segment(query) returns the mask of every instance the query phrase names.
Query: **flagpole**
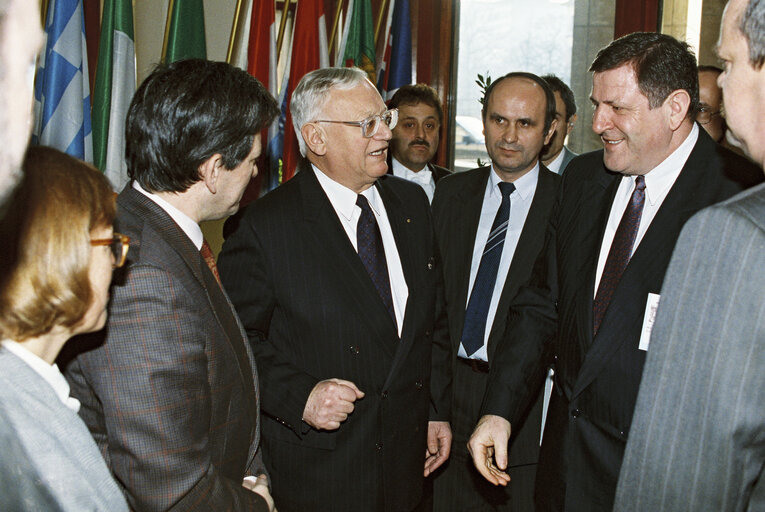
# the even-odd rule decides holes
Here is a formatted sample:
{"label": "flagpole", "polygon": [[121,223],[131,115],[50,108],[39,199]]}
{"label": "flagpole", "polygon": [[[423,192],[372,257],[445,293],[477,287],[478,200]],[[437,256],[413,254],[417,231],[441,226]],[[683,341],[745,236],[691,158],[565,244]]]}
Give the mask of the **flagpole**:
{"label": "flagpole", "polygon": [[339,19],[342,12],[343,0],[337,0],[337,5],[331,33],[329,42],[328,51],[329,55],[332,55],[332,50],[335,40],[338,28],[339,23]]}
{"label": "flagpole", "polygon": [[290,0],[285,0],[281,19],[277,41],[277,59],[281,54],[281,50],[286,26],[287,16],[289,10],[290,4]]}
{"label": "flagpole", "polygon": [[244,15],[242,11],[243,0],[237,0],[236,6],[228,48],[226,60],[227,63],[232,64],[233,53],[236,42],[238,38],[238,33],[242,21],[240,18]]}
{"label": "flagpole", "polygon": [[382,22],[385,12],[386,8],[387,0],[381,0],[380,10],[376,24],[374,36],[375,46],[376,49],[379,39],[379,34]]}
{"label": "flagpole", "polygon": [[161,61],[165,62],[171,22],[174,0],[169,0],[168,7],[166,22],[166,26],[161,56]]}
{"label": "flagpole", "polygon": [[42,0],[41,7],[41,20],[43,29],[45,29],[45,25],[48,7],[49,1],[47,0]]}

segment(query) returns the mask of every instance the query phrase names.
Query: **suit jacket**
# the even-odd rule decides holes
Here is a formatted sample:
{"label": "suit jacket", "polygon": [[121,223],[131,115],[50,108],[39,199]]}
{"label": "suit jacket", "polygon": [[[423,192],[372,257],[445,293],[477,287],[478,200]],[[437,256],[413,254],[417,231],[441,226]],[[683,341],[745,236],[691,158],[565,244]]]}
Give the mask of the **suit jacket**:
{"label": "suit jacket", "polygon": [[563,174],[565,172],[566,168],[570,162],[575,157],[579,155],[571,151],[565,146],[563,148],[563,155],[564,153],[563,159],[561,165],[559,169],[559,174]]}
{"label": "suit jacket", "polygon": [[48,383],[28,365],[8,350],[0,347],[0,437],[3,453],[0,459],[0,509],[9,511],[34,510],[79,512],[84,510],[113,511],[127,511],[127,503],[111,475],[89,432],[76,413],[65,406]]}
{"label": "suit jacket", "polygon": [[[449,175],[453,173],[451,171],[443,167],[430,163],[427,164],[427,165],[432,174],[433,179],[434,183],[438,183],[440,179]],[[387,159],[388,170],[386,174],[393,175],[392,154],[389,149]]]}
{"label": "suit jacket", "polygon": [[[376,182],[391,224],[409,292],[401,337],[311,167],[307,167],[286,183],[248,207],[237,231],[226,240],[219,261],[220,273],[249,335],[261,373],[264,458],[272,480],[274,499],[280,512],[299,511],[412,510],[421,498],[427,420],[449,420],[450,389],[448,333],[438,297],[442,291],[429,207],[425,194],[419,186],[392,176],[384,176]],[[353,381],[365,394],[347,420],[335,431],[316,431],[301,420],[309,393],[319,381],[333,377]]]}
{"label": "suit jacket", "polygon": [[80,413],[97,442],[114,475],[124,487],[131,507],[141,510],[266,510],[266,505],[260,496],[242,487],[242,479],[259,471],[260,462],[256,456],[259,438],[257,377],[251,352],[231,304],[191,240],[158,205],[128,184],[118,198],[118,214],[114,229],[131,237],[127,267],[114,275],[107,327],[99,336],[91,336],[84,342],[70,345],[83,347],[65,371],[74,395],[83,403]]}
{"label": "suit jacket", "polygon": [[667,273],[636,407],[632,432],[628,443],[616,498],[616,510],[688,511],[705,510],[765,510],[765,302],[765,186],[761,185],[728,201],[704,210],[688,222],[679,239]]}
{"label": "suit jacket", "polygon": [[548,231],[545,250],[537,261],[530,285],[519,292],[511,308],[508,338],[496,353],[489,390],[483,404],[483,414],[498,414],[514,422],[528,398],[527,382],[548,359],[543,349],[554,359],[557,392],[551,398],[536,484],[539,509],[610,510],[646,355],[638,348],[648,293],[659,294],[674,245],[685,221],[698,210],[733,195],[741,187],[725,177],[726,167],[751,164],[717,144],[701,129],[698,140],[684,166],[626,267],[597,333],[593,340],[592,308],[597,261],[609,212],[621,175],[604,169],[602,150],[577,157],[568,165]]}

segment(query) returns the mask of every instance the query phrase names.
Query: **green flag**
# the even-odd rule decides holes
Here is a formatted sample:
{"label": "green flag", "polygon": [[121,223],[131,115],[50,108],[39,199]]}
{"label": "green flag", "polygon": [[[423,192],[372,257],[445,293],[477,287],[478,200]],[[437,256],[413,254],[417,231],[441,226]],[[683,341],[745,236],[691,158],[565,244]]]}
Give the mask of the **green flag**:
{"label": "green flag", "polygon": [[105,173],[115,190],[119,191],[128,181],[124,156],[124,128],[126,114],[136,86],[135,57],[132,0],[105,0],[104,4],[101,34],[93,97],[92,122],[94,164]]}
{"label": "green flag", "polygon": [[206,51],[203,0],[171,0],[168,10],[168,21],[165,44],[165,50],[163,56],[163,62],[168,64],[177,61],[192,58],[206,59]]}
{"label": "green flag", "polygon": [[372,11],[370,0],[353,0],[350,20],[347,25],[343,39],[344,43],[343,60],[347,68],[355,66],[365,71],[372,83],[376,83],[375,72],[375,53],[374,30]]}

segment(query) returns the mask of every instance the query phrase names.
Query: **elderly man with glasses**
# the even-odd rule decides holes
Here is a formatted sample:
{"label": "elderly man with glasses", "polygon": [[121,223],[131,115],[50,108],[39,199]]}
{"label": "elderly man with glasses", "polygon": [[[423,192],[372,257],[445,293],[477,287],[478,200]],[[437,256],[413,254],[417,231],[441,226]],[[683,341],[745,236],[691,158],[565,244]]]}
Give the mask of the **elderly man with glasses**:
{"label": "elderly man with glasses", "polygon": [[412,511],[422,498],[423,478],[443,463],[449,455],[450,351],[442,306],[441,277],[427,197],[418,185],[386,174],[388,145],[398,112],[387,109],[376,89],[359,69],[327,68],[308,73],[297,86],[291,101],[291,110],[302,153],[307,158],[296,177],[253,204],[246,210],[237,230],[226,240],[219,262],[220,276],[246,328],[260,369],[263,422],[264,459],[271,478],[276,506],[279,511]]}

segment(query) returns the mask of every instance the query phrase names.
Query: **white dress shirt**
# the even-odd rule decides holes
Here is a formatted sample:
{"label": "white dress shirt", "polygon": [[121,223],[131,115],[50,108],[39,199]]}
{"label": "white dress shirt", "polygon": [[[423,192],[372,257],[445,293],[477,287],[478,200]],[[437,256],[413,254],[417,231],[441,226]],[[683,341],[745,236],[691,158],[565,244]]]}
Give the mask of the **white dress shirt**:
{"label": "white dress shirt", "polygon": [[140,192],[154,202],[170,216],[181,229],[189,238],[199,251],[203,243],[203,234],[199,225],[192,219],[168,202],[157,195],[143,189],[137,181],[133,181],[132,185],[134,189]]}
{"label": "white dress shirt", "polygon": [[[475,359],[488,360],[487,345],[499,301],[519,238],[525,223],[537,186],[539,174],[539,163],[532,170],[513,182],[516,188],[510,196],[510,207],[509,222],[495,283],[489,307],[483,342],[483,346],[469,357]],[[467,301],[469,301],[485,246],[502,199],[499,187],[501,180],[492,166],[485,191],[478,228],[476,234],[471,265],[470,278]],[[460,342],[458,356],[464,358],[468,357],[465,349]]]}
{"label": "white dress shirt", "polygon": [[79,411],[80,403],[76,398],[70,396],[70,386],[56,364],[51,365],[27,349],[22,344],[9,340],[2,341],[2,347],[12,353],[24,362],[50,385],[58,398],[69,409],[76,413]]}
{"label": "white dress shirt", "polygon": [[414,172],[399,162],[395,157],[391,157],[392,165],[392,171],[395,176],[403,178],[418,184],[424,189],[428,198],[429,202],[432,202],[435,189],[435,182],[432,176],[432,172],[427,164],[419,172]]}
{"label": "white dress shirt", "polygon": [[562,148],[557,157],[552,161],[548,164],[546,164],[547,169],[557,174],[560,174],[560,168],[562,164],[565,154],[565,148]]}
{"label": "white dress shirt", "polygon": [[[675,182],[693,149],[698,138],[699,130],[698,126],[695,122],[690,133],[677,149],[658,165],[644,175],[645,183],[645,201],[638,231],[633,248],[634,253],[669,191]],[[612,204],[599,255],[594,292],[596,297],[599,284],[616,231],[634,190],[636,176],[623,175]]]}
{"label": "white dress shirt", "polygon": [[[367,199],[376,219],[382,238],[391,288],[392,297],[398,332],[400,337],[408,296],[408,287],[404,277],[400,258],[385,207],[376,187],[373,186],[362,192]],[[321,186],[331,203],[354,249],[358,252],[357,241],[357,225],[362,210],[356,204],[358,194],[330,178],[316,167],[312,165]]]}

